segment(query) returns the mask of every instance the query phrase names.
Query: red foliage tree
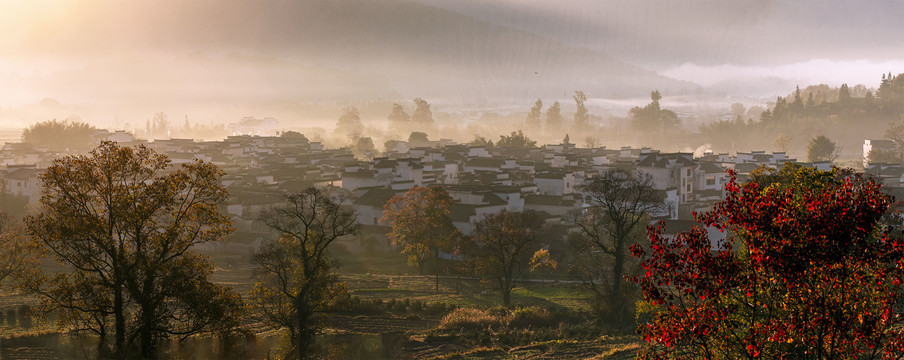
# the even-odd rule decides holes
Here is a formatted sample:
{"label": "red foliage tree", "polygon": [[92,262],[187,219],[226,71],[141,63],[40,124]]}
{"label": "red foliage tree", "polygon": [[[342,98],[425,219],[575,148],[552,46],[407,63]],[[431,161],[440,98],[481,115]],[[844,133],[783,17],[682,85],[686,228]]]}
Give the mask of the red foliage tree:
{"label": "red foliage tree", "polygon": [[800,168],[787,179],[764,184],[761,180],[739,185],[734,173],[726,186],[727,197],[710,212],[697,216],[698,223],[728,231],[728,239],[713,247],[702,225],[674,237],[665,237],[661,225],[649,227],[650,249],[633,246],[633,253],[642,259],[643,273],[631,279],[639,284],[646,299],[659,309],[655,319],[641,328],[649,345],[643,354],[647,358],[780,358],[795,359],[904,358],[904,285],[904,241],[892,235],[892,229],[879,224],[893,198],[882,193],[880,184],[876,180],[835,170],[827,172]]}

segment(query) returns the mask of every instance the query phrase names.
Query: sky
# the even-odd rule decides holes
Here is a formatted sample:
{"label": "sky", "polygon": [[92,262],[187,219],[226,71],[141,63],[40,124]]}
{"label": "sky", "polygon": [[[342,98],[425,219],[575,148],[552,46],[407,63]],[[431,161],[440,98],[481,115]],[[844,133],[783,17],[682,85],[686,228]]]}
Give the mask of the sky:
{"label": "sky", "polygon": [[574,90],[582,89],[592,98],[642,98],[652,89],[661,89],[666,97],[693,94],[766,97],[787,94],[797,85],[859,83],[875,88],[882,73],[904,70],[904,47],[900,46],[904,15],[904,1],[781,0],[719,1],[673,0],[571,1],[511,0],[486,1],[456,0],[360,1],[117,1],[0,1],[0,120],[9,123],[25,123],[70,116],[119,126],[140,123],[159,111],[200,122],[229,122],[245,116],[275,116],[291,121],[318,120],[317,105],[393,101],[422,97],[448,108],[530,103],[529,99],[567,99]]}

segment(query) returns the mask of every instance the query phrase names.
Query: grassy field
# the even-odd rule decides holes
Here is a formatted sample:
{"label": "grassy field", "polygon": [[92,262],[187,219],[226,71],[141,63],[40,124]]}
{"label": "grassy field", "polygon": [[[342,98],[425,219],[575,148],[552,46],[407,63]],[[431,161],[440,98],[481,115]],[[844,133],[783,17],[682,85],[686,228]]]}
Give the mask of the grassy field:
{"label": "grassy field", "polygon": [[[406,265],[404,256],[389,254],[343,260],[340,279],[345,282],[355,303],[361,305],[362,312],[346,311],[329,315],[324,333],[319,341],[323,358],[332,359],[625,359],[633,358],[642,344],[638,336],[604,337],[585,333],[580,324],[590,318],[588,311],[588,294],[571,282],[519,282],[512,293],[512,308],[529,307],[553,312],[566,322],[554,327],[526,331],[513,327],[479,330],[474,333],[460,333],[438,330],[444,315],[456,308],[502,309],[502,298],[494,283],[466,277],[441,276],[437,292],[433,276],[414,275],[415,269]],[[41,359],[80,358],[76,351],[86,346],[73,344],[90,342],[68,336],[53,323],[26,315],[26,309],[39,303],[36,298],[21,295],[7,289],[0,293],[0,359]],[[190,351],[189,359],[223,359],[262,358],[281,340],[278,332],[268,331],[260,324],[249,320],[248,326],[257,336],[243,347],[251,350],[226,356],[223,351],[215,351],[214,341],[200,339],[192,341],[205,346],[174,344],[173,348],[182,353]],[[240,293],[247,294],[254,285],[253,267],[246,262],[215,260],[216,268],[212,280],[231,287]],[[517,341],[507,342],[498,339],[506,336]],[[572,337],[576,330],[582,335]],[[199,350],[211,346],[213,350]]]}

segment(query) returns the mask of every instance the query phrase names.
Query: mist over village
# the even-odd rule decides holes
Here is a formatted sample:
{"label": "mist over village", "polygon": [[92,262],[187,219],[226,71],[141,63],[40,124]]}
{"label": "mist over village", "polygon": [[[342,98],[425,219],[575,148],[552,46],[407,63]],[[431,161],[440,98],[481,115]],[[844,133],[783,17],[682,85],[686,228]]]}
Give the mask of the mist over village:
{"label": "mist over village", "polygon": [[904,357],[904,226],[904,48],[899,46],[904,6],[895,2],[793,1],[582,1],[499,0],[494,2],[418,0],[362,1],[38,1],[0,3],[0,359],[898,359]]}

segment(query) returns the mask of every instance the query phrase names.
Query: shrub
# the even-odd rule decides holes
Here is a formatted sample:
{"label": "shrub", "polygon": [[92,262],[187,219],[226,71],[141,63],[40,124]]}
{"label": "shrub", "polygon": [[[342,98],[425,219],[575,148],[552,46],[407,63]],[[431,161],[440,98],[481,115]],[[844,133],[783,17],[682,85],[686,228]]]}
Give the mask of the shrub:
{"label": "shrub", "polygon": [[516,309],[511,311],[508,317],[509,326],[514,328],[533,327],[549,327],[554,326],[556,322],[548,310],[534,306]]}
{"label": "shrub", "polygon": [[492,315],[486,311],[473,308],[459,308],[452,311],[441,319],[438,328],[446,330],[470,330],[485,329],[492,326],[499,326],[503,325],[502,318]]}
{"label": "shrub", "polygon": [[425,309],[425,312],[431,315],[439,315],[443,314],[447,312],[447,307],[444,303],[440,302],[435,302],[428,304]]}

